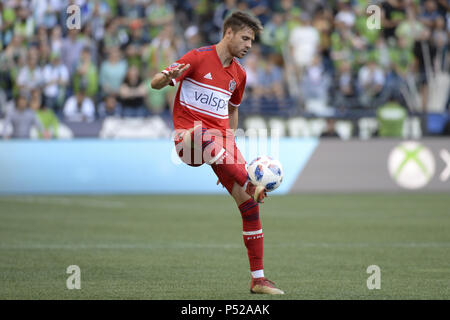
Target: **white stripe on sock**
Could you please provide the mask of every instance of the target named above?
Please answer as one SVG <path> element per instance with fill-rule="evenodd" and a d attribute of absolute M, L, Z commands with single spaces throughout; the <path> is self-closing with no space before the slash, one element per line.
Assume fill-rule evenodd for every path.
<path fill-rule="evenodd" d="M 263 270 L 258 270 L 251 272 L 252 277 L 255 278 L 259 278 L 264 277 L 264 270 L 262 269 Z"/>
<path fill-rule="evenodd" d="M 262 229 L 255 231 L 243 231 L 243 235 L 254 235 L 262 233 Z"/>

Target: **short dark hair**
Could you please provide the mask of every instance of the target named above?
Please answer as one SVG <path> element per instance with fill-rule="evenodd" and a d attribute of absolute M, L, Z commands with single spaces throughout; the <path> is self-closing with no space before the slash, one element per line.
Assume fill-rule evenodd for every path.
<path fill-rule="evenodd" d="M 257 35 L 264 29 L 259 19 L 247 13 L 240 11 L 236 11 L 224 21 L 223 28 L 223 35 L 224 37 L 228 28 L 231 28 L 233 32 L 237 32 L 245 27 L 247 27 L 254 31 L 255 35 Z"/>

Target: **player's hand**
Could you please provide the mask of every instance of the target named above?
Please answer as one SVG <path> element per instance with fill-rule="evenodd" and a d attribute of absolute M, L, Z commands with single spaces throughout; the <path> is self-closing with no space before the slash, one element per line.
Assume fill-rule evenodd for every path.
<path fill-rule="evenodd" d="M 181 76 L 190 66 L 190 64 L 179 64 L 179 65 L 175 67 L 170 69 L 165 72 L 166 75 L 170 80 L 175 79 Z"/>

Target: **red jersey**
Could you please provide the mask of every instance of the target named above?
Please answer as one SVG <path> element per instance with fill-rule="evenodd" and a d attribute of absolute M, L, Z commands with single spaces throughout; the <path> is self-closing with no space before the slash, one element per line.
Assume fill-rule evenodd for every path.
<path fill-rule="evenodd" d="M 194 121 L 202 121 L 202 127 L 221 130 L 224 134 L 229 127 L 228 104 L 237 107 L 240 105 L 244 91 L 246 82 L 246 72 L 240 63 L 234 57 L 229 67 L 223 67 L 216 50 L 216 46 L 213 45 L 192 50 L 186 54 L 175 63 L 164 70 L 168 70 L 178 64 L 190 64 L 190 67 L 178 78 L 173 80 L 172 86 L 180 82 L 174 102 L 173 115 L 173 120 L 175 129 L 188 129 L 194 127 Z"/>

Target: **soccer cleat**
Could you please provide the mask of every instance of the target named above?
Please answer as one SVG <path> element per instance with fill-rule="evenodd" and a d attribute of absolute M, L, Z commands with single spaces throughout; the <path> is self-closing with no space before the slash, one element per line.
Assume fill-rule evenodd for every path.
<path fill-rule="evenodd" d="M 254 294 L 283 294 L 285 293 L 281 290 L 275 287 L 275 283 L 263 277 L 259 278 L 252 278 L 250 292 Z"/>
<path fill-rule="evenodd" d="M 252 182 L 248 181 L 245 191 L 245 192 L 251 196 L 253 200 L 259 203 L 264 203 L 262 200 L 266 197 L 267 197 L 266 189 L 262 186 L 255 186 Z"/>

